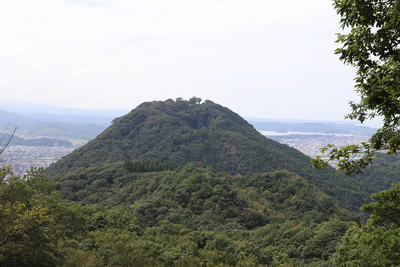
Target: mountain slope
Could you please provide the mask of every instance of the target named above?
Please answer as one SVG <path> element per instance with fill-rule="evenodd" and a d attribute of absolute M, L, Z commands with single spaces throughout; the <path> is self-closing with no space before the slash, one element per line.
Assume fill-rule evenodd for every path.
<path fill-rule="evenodd" d="M 397 155 L 390 156 L 385 154 L 379 154 L 377 158 L 373 162 L 373 164 L 371 164 L 364 169 L 362 174 L 354 175 L 354 179 L 365 185 L 366 191 L 372 194 L 381 191 L 390 189 L 392 184 L 400 182 L 400 171 L 399 167 L 400 163 L 400 157 Z"/>
<path fill-rule="evenodd" d="M 333 198 L 326 195 L 297 175 L 285 171 L 248 175 L 227 176 L 195 163 L 191 163 L 172 170 L 141 172 L 126 169 L 125 163 L 110 163 L 103 166 L 77 170 L 65 176 L 57 185 L 61 195 L 85 204 L 81 206 L 75 203 L 59 199 L 40 170 L 32 170 L 30 174 L 19 180 L 15 177 L 0 185 L 3 197 L 2 226 L 11 236 L 2 244 L 0 253 L 2 266 L 21 266 L 22 261 L 27 267 L 34 257 L 35 266 L 43 266 L 40 262 L 49 263 L 44 266 L 250 266 L 329 266 L 329 256 L 335 252 L 336 245 L 349 227 L 355 224 L 353 215 L 341 207 Z M 22 230 L 14 234 L 15 224 Z"/>
<path fill-rule="evenodd" d="M 286 171 L 280 171 L 242 176 L 242 175 L 231 176 L 215 172 L 210 168 L 204 168 L 195 163 L 191 163 L 171 170 L 143 172 L 128 170 L 127 164 L 117 163 L 111 163 L 103 166 L 77 170 L 63 177 L 57 184 L 57 188 L 63 197 L 86 205 L 95 204 L 101 204 L 106 206 L 131 205 L 134 209 L 135 215 L 143 225 L 152 226 L 166 220 L 176 223 L 190 224 L 193 229 L 213 224 L 222 224 L 234 222 L 247 229 L 251 229 L 273 222 L 279 223 L 288 220 L 294 220 L 301 221 L 305 215 L 317 223 L 328 220 L 335 215 L 345 220 L 354 220 L 354 215 L 339 206 L 337 201 L 322 192 L 299 176 Z"/>
<path fill-rule="evenodd" d="M 229 109 L 209 101 L 200 104 L 199 99 L 194 98 L 188 101 L 179 100 L 156 101 L 143 103 L 128 114 L 114 120 L 113 124 L 96 138 L 49 167 L 46 171 L 49 176 L 56 180 L 65 174 L 81 168 L 86 168 L 114 162 L 130 160 L 153 160 L 163 162 L 171 162 L 181 166 L 191 162 L 201 162 L 206 166 L 211 166 L 218 171 L 233 174 L 248 174 L 280 170 L 286 170 L 297 173 L 310 182 L 318 186 L 325 192 L 337 198 L 348 208 L 356 209 L 368 200 L 368 196 L 355 181 L 337 174 L 334 169 L 329 169 L 318 171 L 312 169 L 309 157 L 290 147 L 264 137 L 245 120 Z"/>

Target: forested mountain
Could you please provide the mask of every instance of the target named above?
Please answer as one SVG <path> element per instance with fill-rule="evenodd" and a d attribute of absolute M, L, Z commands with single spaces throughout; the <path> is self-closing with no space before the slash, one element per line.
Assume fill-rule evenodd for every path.
<path fill-rule="evenodd" d="M 23 177 L 9 177 L 7 183 L 4 178 L 9 172 L 5 169 L 0 169 L 0 239 L 0 266 L 88 266 L 92 267 L 113 266 L 192 266 L 196 267 L 209 266 L 291 266 L 331 266 L 330 257 L 336 250 L 336 246 L 348 228 L 356 224 L 354 215 L 341 207 L 339 203 L 297 175 L 288 171 L 230 176 L 225 173 L 218 173 L 197 163 L 192 163 L 169 170 L 173 166 L 149 161 L 135 162 L 109 163 L 103 166 L 77 170 L 64 176 L 56 186 L 62 196 L 76 201 L 62 200 L 40 171 L 34 171 Z M 143 171 L 138 171 L 133 166 L 143 166 Z M 152 168 L 167 170 L 151 171 Z"/>
<path fill-rule="evenodd" d="M 208 229 L 214 225 L 234 223 L 244 229 L 250 229 L 274 222 L 283 222 L 287 220 L 303 220 L 304 216 L 317 223 L 328 220 L 331 216 L 335 215 L 345 220 L 354 220 L 356 217 L 340 206 L 338 202 L 325 194 L 296 174 L 285 171 L 279 171 L 249 175 L 238 175 L 232 176 L 225 173 L 217 173 L 211 168 L 205 168 L 199 163 L 190 163 L 184 166 L 172 167 L 168 164 L 156 164 L 152 161 L 136 161 L 132 163 L 141 163 L 145 167 L 141 170 L 135 170 L 129 167 L 132 162 L 128 161 L 124 163 L 111 163 L 103 166 L 77 170 L 66 175 L 58 182 L 56 187 L 65 198 L 85 204 L 100 204 L 108 206 L 127 205 L 133 205 L 135 215 L 142 225 L 152 226 L 166 220 L 176 223 L 190 224 L 193 229 L 203 228 Z"/>
<path fill-rule="evenodd" d="M 197 97 L 186 101 L 181 99 L 144 103 L 126 115 L 115 119 L 112 125 L 96 138 L 45 170 L 52 183 L 43 174 L 41 169 L 33 170 L 23 177 L 12 176 L 8 167 L 0 169 L 0 255 L 0 266 L 89 266 L 93 267 L 114 266 L 218 266 L 222 267 L 235 266 L 300 266 L 327 267 L 351 259 L 355 254 L 375 250 L 376 244 L 369 246 L 370 240 L 378 239 L 387 242 L 387 238 L 381 235 L 382 229 L 369 228 L 364 232 L 360 215 L 344 208 L 355 210 L 370 200 L 359 178 L 343 177 L 332 168 L 320 171 L 312 170 L 309 157 L 294 149 L 264 137 L 242 118 L 228 109 L 210 101 L 202 103 Z M 367 180 L 368 192 L 378 187 L 376 177 Z M 380 202 L 364 206 L 364 210 L 373 213 Z M 374 196 L 378 201 L 392 195 L 391 191 Z M 374 217 L 374 224 L 388 223 L 385 217 Z M 359 235 L 366 247 L 354 245 Z M 394 245 L 389 248 L 395 252 L 398 246 Z M 369 220 L 369 227 L 376 227 Z M 374 236 L 368 236 L 371 229 Z"/>
<path fill-rule="evenodd" d="M 400 157 L 397 155 L 390 156 L 385 154 L 379 154 L 372 163 L 364 169 L 362 174 L 354 175 L 354 178 L 360 182 L 365 185 L 365 189 L 370 193 L 375 193 L 384 190 L 390 189 L 392 184 L 400 183 Z"/>
<path fill-rule="evenodd" d="M 152 160 L 160 162 L 169 162 L 179 165 L 184 165 L 190 162 L 201 162 L 206 166 L 210 166 L 219 172 L 225 172 L 231 175 L 242 175 L 279 170 L 286 170 L 296 173 L 320 188 L 326 193 L 339 199 L 346 207 L 356 210 L 363 204 L 368 202 L 368 196 L 354 179 L 341 176 L 333 169 L 328 169 L 321 171 L 313 170 L 310 163 L 310 158 L 295 149 L 264 137 L 240 116 L 228 109 L 210 101 L 201 102 L 199 98 L 193 98 L 188 101 L 180 99 L 175 100 L 145 102 L 126 115 L 115 119 L 112 125 L 92 141 L 50 166 L 45 172 L 55 180 L 60 180 L 64 175 L 80 168 L 86 168 L 103 165 L 108 163 L 132 160 Z"/>

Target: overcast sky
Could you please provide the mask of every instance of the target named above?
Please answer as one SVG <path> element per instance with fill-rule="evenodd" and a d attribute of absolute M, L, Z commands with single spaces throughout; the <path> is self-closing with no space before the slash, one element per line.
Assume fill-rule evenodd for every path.
<path fill-rule="evenodd" d="M 146 101 L 196 97 L 208 99 L 227 107 L 245 117 L 292 119 L 340 120 L 349 112 L 348 100 L 358 100 L 353 87 L 354 70 L 340 62 L 333 52 L 337 46 L 335 33 L 340 32 L 339 20 L 330 0 L 284 1 L 258 0 L 23 0 L 4 1 L 0 10 L 0 80 L 1 100 L 19 101 L 77 108 L 104 109 L 122 108 L 129 110 Z"/>

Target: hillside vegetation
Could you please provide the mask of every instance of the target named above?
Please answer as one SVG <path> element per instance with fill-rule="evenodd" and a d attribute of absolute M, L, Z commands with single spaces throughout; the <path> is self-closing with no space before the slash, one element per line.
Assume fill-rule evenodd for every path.
<path fill-rule="evenodd" d="M 56 185 L 62 196 L 76 201 L 61 200 L 39 169 L 22 178 L 16 177 L 10 178 L 8 183 L 0 182 L 0 193 L 2 200 L 0 204 L 1 223 L 0 264 L 4 266 L 91 266 L 291 266 L 330 266 L 330 257 L 336 250 L 336 246 L 348 228 L 356 225 L 354 215 L 342 208 L 338 202 L 295 174 L 285 171 L 233 177 L 193 163 L 171 170 L 138 172 L 127 169 L 125 164 L 115 163 L 100 167 L 92 167 L 87 170 L 78 170 L 68 175 Z M 143 162 L 144 166 L 152 162 Z"/>
<path fill-rule="evenodd" d="M 202 103 L 197 97 L 186 101 L 181 99 L 144 103 L 125 116 L 115 119 L 112 125 L 96 138 L 45 170 L 50 179 L 46 178 L 42 169 L 32 169 L 25 177 L 13 176 L 8 168 L 0 168 L 0 266 L 81 266 L 92 267 L 115 266 L 192 266 L 196 267 L 261 266 L 291 267 L 304 266 L 322 267 L 335 266 L 395 266 L 399 259 L 399 207 L 399 186 L 371 195 L 375 202 L 361 208 L 372 215 L 367 224 L 359 217 L 358 208 L 369 201 L 367 193 L 386 186 L 396 178 L 386 176 L 380 184 L 377 174 L 382 173 L 380 166 L 387 168 L 396 162 L 395 158 L 382 158 L 382 164 L 375 165 L 375 169 L 367 169 L 366 179 L 340 176 L 331 168 L 321 172 L 313 170 L 308 157 L 296 150 L 266 138 L 239 116 L 228 109 L 209 101 Z"/>
<path fill-rule="evenodd" d="M 161 162 L 169 162 L 179 165 L 184 165 L 190 162 L 202 162 L 205 166 L 209 166 L 220 172 L 225 172 L 231 175 L 242 175 L 279 170 L 286 170 L 294 172 L 320 188 L 329 195 L 336 197 L 348 208 L 356 210 L 370 199 L 358 182 L 351 178 L 346 178 L 336 173 L 333 168 L 320 171 L 312 169 L 309 157 L 294 149 L 267 138 L 262 135 L 240 116 L 228 109 L 210 101 L 201 102 L 197 97 L 187 101 L 181 99 L 162 101 L 156 101 L 143 103 L 126 115 L 115 119 L 112 125 L 96 138 L 49 167 L 46 172 L 51 178 L 57 181 L 66 174 L 79 169 L 93 167 L 115 162 L 124 162 L 128 160 L 151 160 Z"/>
<path fill-rule="evenodd" d="M 333 198 L 329 197 L 297 175 L 286 171 L 280 171 L 242 176 L 240 175 L 232 176 L 222 173 L 216 173 L 210 168 L 203 168 L 201 163 L 193 163 L 168 171 L 131 171 L 126 168 L 126 164 L 116 163 L 103 166 L 77 170 L 65 176 L 59 182 L 56 187 L 65 198 L 85 204 L 100 204 L 108 206 L 129 205 L 136 207 L 135 214 L 141 223 L 147 226 L 154 226 L 164 219 L 176 223 L 191 224 L 191 228 L 206 227 L 215 224 L 234 223 L 244 229 L 251 229 L 264 225 L 268 222 L 282 222 L 289 219 L 301 221 L 305 215 L 312 221 L 319 223 L 334 215 L 346 214 L 347 219 L 351 217 L 349 212 L 342 208 Z"/>
<path fill-rule="evenodd" d="M 397 155 L 389 156 L 385 154 L 379 154 L 373 162 L 363 170 L 363 174 L 355 175 L 354 174 L 354 178 L 364 185 L 366 191 L 372 194 L 384 190 L 390 189 L 392 184 L 400 183 L 400 157 Z"/>

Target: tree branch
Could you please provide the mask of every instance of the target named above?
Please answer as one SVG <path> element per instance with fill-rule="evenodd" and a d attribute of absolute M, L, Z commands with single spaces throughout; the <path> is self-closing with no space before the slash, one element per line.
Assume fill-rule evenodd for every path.
<path fill-rule="evenodd" d="M 5 143 L 0 149 L 0 154 L 2 154 L 7 147 L 11 141 L 13 137 L 14 136 L 16 131 L 18 127 L 19 126 L 15 126 L 11 134 Z"/>

